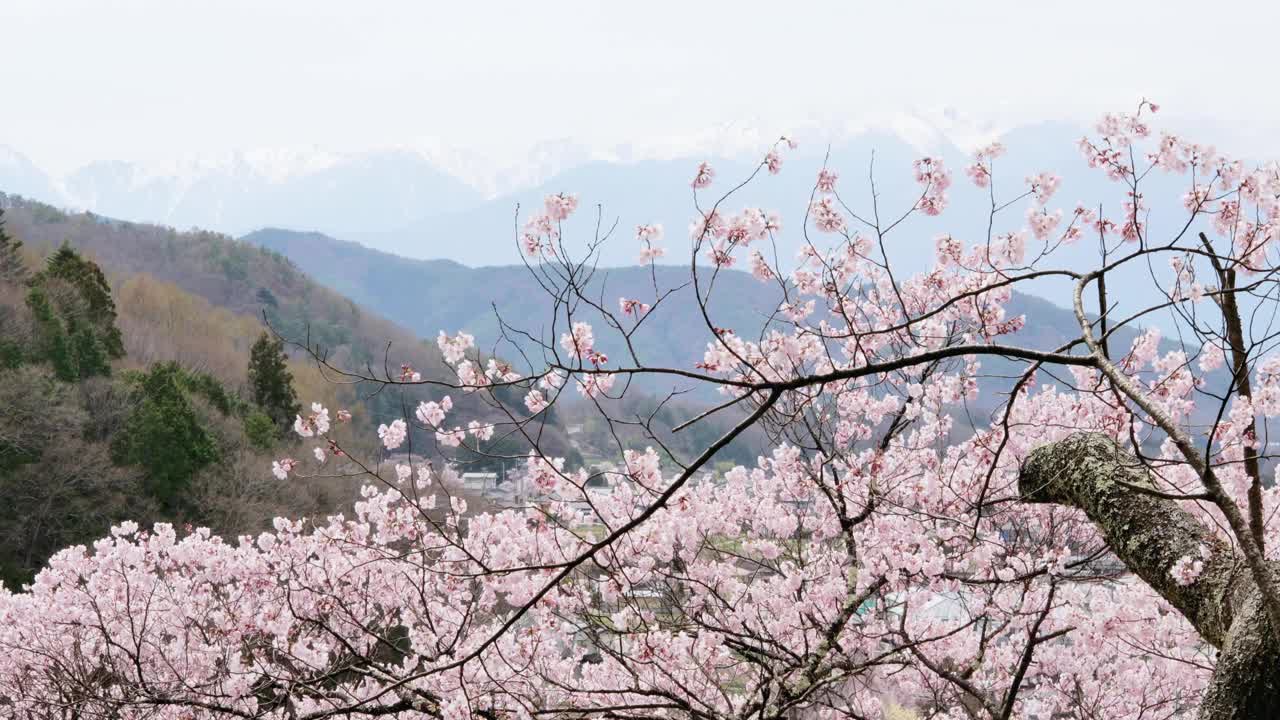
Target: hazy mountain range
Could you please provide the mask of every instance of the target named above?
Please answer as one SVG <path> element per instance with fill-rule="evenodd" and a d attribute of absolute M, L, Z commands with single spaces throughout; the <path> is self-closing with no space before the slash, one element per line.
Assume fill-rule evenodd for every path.
<path fill-rule="evenodd" d="M 665 225 L 669 261 L 687 267 L 688 225 L 696 210 L 689 181 L 701 156 L 690 148 L 711 147 L 718 180 L 699 198 L 706 204 L 750 174 L 770 144 L 767 134 L 739 128 L 706 136 L 705 142 L 656 148 L 622 147 L 600 152 L 565 140 L 541 145 L 519 166 L 503 166 L 443 144 L 338 154 L 319 150 L 240 153 L 156 170 L 125 162 L 98 162 L 56 179 L 14 151 L 0 150 L 0 189 L 115 218 L 185 228 L 195 226 L 241 236 L 266 227 L 321 233 L 311 245 L 293 237 L 285 253 L 318 278 L 362 302 L 374 302 L 360 292 L 381 294 L 379 309 L 420 332 L 468 325 L 460 319 L 492 324 L 489 302 L 498 296 L 520 297 L 519 282 L 465 279 L 465 269 L 441 262 L 402 287 L 383 278 L 362 289 L 354 268 L 369 266 L 368 278 L 396 272 L 407 259 L 450 261 L 477 269 L 518 264 L 517 228 L 552 192 L 578 192 L 581 208 L 564 226 L 570 252 L 581 252 L 595 236 L 609 235 L 597 258 L 601 267 L 635 267 L 638 248 L 633 236 L 636 224 L 657 222 Z M 969 155 L 960 148 L 985 137 L 955 118 L 908 118 L 871 130 L 845 133 L 828 146 L 818 141 L 785 153 L 781 175 L 763 173 L 724 204 L 730 213 L 748 205 L 780 210 L 784 220 L 775 251 L 785 270 L 805 242 L 827 243 L 801 226 L 816 172 L 826 158 L 840 173 L 841 196 L 860 214 L 890 223 L 917 198 L 910 163 L 927 151 L 944 159 L 954 175 L 950 207 L 940 218 L 915 217 L 886 238 L 885 252 L 900 274 L 926 270 L 933 262 L 934 238 L 945 231 L 969 243 L 986 238 L 991 195 L 972 186 L 962 172 Z M 1075 145 L 1084 128 L 1048 124 L 1014 129 L 1000 137 L 1010 150 L 996 165 L 997 192 L 1005 200 L 1025 190 L 1024 177 L 1047 169 L 1064 176 L 1053 206 L 1070 211 L 1077 201 L 1105 199 L 1104 212 L 1115 215 L 1125 197 L 1124 189 L 1087 168 Z M 307 253 L 331 253 L 328 238 L 337 238 L 397 256 L 352 260 L 348 251 L 330 273 L 312 265 Z M 1120 313 L 1141 299 L 1131 294 L 1151 284 L 1147 267 L 1135 267 L 1108 277 Z M 1149 221 L 1153 232 L 1180 227 L 1180 191 L 1161 193 L 1162 176 L 1154 175 L 1148 197 L 1175 199 L 1170 209 L 1155 208 Z M 1081 267 L 1097 264 L 1097 241 L 1089 239 L 1055 253 L 1055 263 Z M 993 233 L 1023 228 L 1026 200 L 997 217 Z M 427 297 L 433 307 L 449 307 L 473 315 L 440 325 L 420 308 Z M 1066 287 L 1041 284 L 1028 289 L 1062 307 L 1070 304 Z M 627 271 L 614 269 L 609 276 L 625 290 Z M 412 318 L 394 315 L 392 304 L 416 309 Z M 750 302 L 734 312 L 761 311 Z"/>
<path fill-rule="evenodd" d="M 635 225 L 656 222 L 666 227 L 670 262 L 685 263 L 689 222 L 696 212 L 689 182 L 700 156 L 693 148 L 709 147 L 718 178 L 702 202 L 746 177 L 768 148 L 770 134 L 737 128 L 671 146 L 592 149 L 567 141 L 543 143 L 519 164 L 505 166 L 443 144 L 349 153 L 308 150 L 248 152 L 181 162 L 160 170 L 125 161 L 92 163 L 63 177 L 51 177 L 16 151 L 0 149 L 0 189 L 65 206 L 125 220 L 213 230 L 239 236 L 266 227 L 318 232 L 409 258 L 450 260 L 474 267 L 517 263 L 516 228 L 551 192 L 577 192 L 582 206 L 565 228 L 571 251 L 612 230 L 611 240 L 601 246 L 599 260 L 604 266 L 624 266 L 636 263 Z M 983 133 L 953 119 L 908 117 L 876 129 L 842 134 L 829 147 L 820 140 L 786 153 L 781 175 L 762 174 L 725 204 L 730 212 L 750 204 L 783 212 L 783 226 L 776 250 L 785 268 L 806 241 L 801 222 L 816 172 L 826 155 L 841 175 L 842 196 L 867 218 L 878 209 L 886 223 L 914 201 L 917 188 L 911 177 L 911 162 L 927 151 L 943 158 L 955 175 L 950 208 L 939 218 L 916 218 L 892 235 L 885 248 L 890 259 L 904 274 L 928 268 L 935 236 L 945 231 L 970 242 L 985 238 L 990 196 L 968 183 L 962 172 L 969 156 L 959 145 L 972 145 Z M 1005 198 L 1022 191 L 1026 175 L 1052 168 L 1065 178 L 1054 205 L 1069 210 L 1079 200 L 1108 199 L 1104 211 L 1118 213 L 1124 190 L 1087 168 L 1075 146 L 1083 128 L 1049 124 L 1012 130 L 1001 137 L 1011 152 L 997 164 L 998 189 Z M 1097 262 L 1096 242 L 1085 242 L 1057 254 L 1057 262 L 1082 265 Z M 1019 229 L 1024 224 L 1022 203 L 1006 211 L 997 221 L 994 232 Z M 1152 218 L 1152 229 L 1177 227 L 1157 209 Z M 1066 305 L 1060 287 L 1033 291 Z M 871 206 L 873 166 L 879 207 Z M 1139 286 L 1119 279 L 1113 287 Z"/>
<path fill-rule="evenodd" d="M 227 152 L 191 152 L 183 156 L 151 161 L 106 157 L 60 173 L 48 172 L 0 139 L 0 188 L 69 207 L 137 222 L 164 222 L 183 230 L 191 226 L 235 234 L 270 225 L 319 230 L 330 233 L 394 231 L 423 218 L 462 211 L 483 201 L 536 187 L 563 172 L 597 163 L 631 166 L 651 161 L 727 158 L 758 160 L 780 133 L 749 117 L 677 136 L 655 136 L 598 148 L 571 138 L 547 139 L 519 151 L 477 150 L 452 144 L 446 138 L 430 137 L 356 151 L 317 147 L 273 147 Z M 875 131 L 884 132 L 925 152 L 956 144 L 967 147 L 994 134 L 993 128 L 946 111 L 894 114 L 843 127 L 827 120 L 791 134 L 805 142 L 802 151 L 819 157 L 828 144 L 856 143 Z"/>
<path fill-rule="evenodd" d="M 553 303 L 534 273 L 523 265 L 469 267 L 449 260 L 419 260 L 397 256 L 320 234 L 266 228 L 243 237 L 244 242 L 274 251 L 294 262 L 301 271 L 361 305 L 427 338 L 464 329 L 475 335 L 481 348 L 512 359 L 527 357 L 536 367 L 544 357 L 538 341 L 554 343 L 567 324 L 563 311 L 553 318 Z M 691 368 L 702 359 L 711 335 L 693 300 L 689 268 L 669 265 L 651 269 L 634 265 L 599 269 L 586 284 L 586 296 L 604 301 L 600 304 L 629 326 L 631 321 L 616 310 L 619 296 L 652 301 L 655 276 L 659 289 L 680 288 L 655 309 L 631 339 L 640 362 L 649 367 Z M 779 288 L 736 269 L 718 272 L 707 312 L 715 326 L 729 329 L 755 340 L 782 298 Z M 1080 334 L 1072 311 L 1037 297 L 1016 291 L 1007 306 L 1009 316 L 1026 315 L 1028 324 L 1009 341 L 1048 350 Z M 627 347 L 595 309 L 579 305 L 573 319 L 590 321 L 596 329 L 597 345 L 620 366 L 634 366 Z M 983 366 L 995 376 L 1017 374 L 1025 365 L 988 357 Z M 644 378 L 641 389 L 663 393 L 672 387 L 667 379 Z M 1137 332 L 1126 328 L 1116 334 L 1115 346 L 1127 349 Z M 675 383 L 705 401 L 711 389 L 688 383 Z M 1002 400 L 994 390 L 982 396 L 983 406 Z M 1005 388 L 1006 381 L 993 381 L 990 388 Z M 708 271 L 703 270 L 703 289 L 707 288 Z"/>
<path fill-rule="evenodd" d="M 281 253 L 314 279 L 425 338 L 441 330 L 473 332 L 482 345 L 506 357 L 540 350 L 512 333 L 501 346 L 498 319 L 547 341 L 564 328 L 551 326 L 549 298 L 519 261 L 515 229 L 552 192 L 579 192 L 581 208 L 565 225 L 566 244 L 578 253 L 596 236 L 611 235 L 598 252 L 599 271 L 589 288 L 612 310 L 620 297 L 652 299 L 651 277 L 636 262 L 635 224 L 659 222 L 666 226 L 670 265 L 657 267 L 659 287 L 672 288 L 688 280 L 688 221 L 696 210 L 689 182 L 699 157 L 628 160 L 564 146 L 551 148 L 527 168 L 519 188 L 493 194 L 441 168 L 466 168 L 467 157 L 403 149 L 354 154 L 268 153 L 236 155 L 180 173 L 151 173 L 127 163 L 96 163 L 55 181 L 17 153 L 0 154 L 0 189 L 41 199 L 88 198 L 98 215 L 181 226 L 185 217 L 217 229 L 248 228 L 243 240 Z M 781 175 L 763 173 L 725 203 L 730 212 L 752 205 L 784 211 L 776 252 L 785 269 L 805 242 L 824 243 L 824 238 L 807 235 L 800 221 L 825 155 L 840 173 L 841 196 L 861 214 L 891 224 L 918 196 L 910 165 L 928 145 L 955 173 L 950 209 L 939 218 L 916 217 L 887 238 L 884 251 L 901 275 L 923 270 L 933 263 L 934 238 L 945 230 L 970 243 L 985 237 L 991 199 L 963 177 L 967 155 L 943 133 L 907 138 L 900 132 L 867 132 L 830 147 L 804 147 L 786 154 Z M 1074 145 L 1081 129 L 1059 124 L 1013 130 L 1002 138 L 1011 153 L 996 166 L 997 190 L 1007 199 L 1025 190 L 1024 177 L 1051 168 L 1065 177 L 1054 206 L 1072 208 L 1076 199 L 1124 198 L 1123 188 L 1088 170 Z M 709 335 L 685 288 L 636 334 L 639 358 L 648 365 L 690 367 L 701 358 Z M 711 311 L 715 325 L 754 335 L 779 302 L 778 290 L 737 271 L 722 273 Z M 1042 284 L 1029 289 L 1039 296 L 1017 293 L 1009 311 L 1032 320 L 1017 340 L 1046 349 L 1077 333 L 1065 287 Z M 712 200 L 754 171 L 757 158 L 714 159 L 718 179 L 702 201 Z M 1121 316 L 1137 288 L 1150 286 L 1146 267 L 1134 267 L 1138 283 L 1117 272 L 1111 285 Z M 1082 242 L 1055 254 L 1055 263 L 1096 264 L 1096 242 Z M 998 218 L 994 232 L 1022 228 L 1024 207 L 1017 206 Z M 621 361 L 624 348 L 604 340 L 602 348 Z M 1157 229 L 1166 219 L 1157 212 L 1150 222 Z"/>
<path fill-rule="evenodd" d="M 449 259 L 476 265 L 514 262 L 513 221 L 517 204 L 528 211 L 548 192 L 570 191 L 582 194 L 581 225 L 594 229 L 593 207 L 602 205 L 605 226 L 616 220 L 624 239 L 638 223 L 662 222 L 672 235 L 682 235 L 693 212 L 688 183 L 696 163 L 708 158 L 715 163 L 723 188 L 743 178 L 778 135 L 738 124 L 683 138 L 594 149 L 569 140 L 548 141 L 530 148 L 517 162 L 502 163 L 439 141 L 358 152 L 339 152 L 318 148 L 272 149 L 189 157 L 154 166 L 125 159 L 94 162 L 59 176 L 45 172 L 15 149 L 0 147 L 0 189 L 63 206 L 130 221 L 164 223 L 179 229 L 194 227 L 239 235 L 267 226 L 318 231 L 411 257 Z M 971 128 L 955 118 L 893 117 L 870 128 L 800 130 L 801 148 L 787 153 L 784 174 L 766 178 L 733 203 L 759 203 L 793 216 L 803 211 L 815 173 L 829 148 L 833 164 L 845 174 L 850 193 L 863 184 L 874 151 L 882 187 L 910 190 L 910 161 L 927 152 L 943 156 L 958 171 L 967 154 L 961 150 L 989 131 Z M 1029 129 L 1037 158 L 1052 144 L 1065 150 L 1080 164 L 1070 145 L 1080 129 L 1049 126 Z M 634 253 L 619 247 L 607 263 L 620 264 Z"/>

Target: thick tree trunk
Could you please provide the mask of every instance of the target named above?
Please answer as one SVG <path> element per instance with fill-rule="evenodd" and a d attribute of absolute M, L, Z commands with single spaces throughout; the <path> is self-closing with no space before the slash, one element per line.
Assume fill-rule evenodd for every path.
<path fill-rule="evenodd" d="M 1096 524 L 1112 550 L 1126 565 L 1187 618 L 1206 641 L 1220 650 L 1216 671 L 1200 709 L 1201 720 L 1232 720 L 1280 718 L 1280 645 L 1261 605 L 1261 595 L 1239 556 L 1174 501 L 1142 492 L 1136 488 L 1154 488 L 1147 469 L 1105 435 L 1082 433 L 1032 452 L 1022 468 L 1018 487 L 1027 502 L 1059 504 L 1079 508 Z M 1203 546 L 1209 554 L 1198 580 L 1185 587 L 1174 582 L 1170 570 L 1180 557 L 1199 557 Z"/>

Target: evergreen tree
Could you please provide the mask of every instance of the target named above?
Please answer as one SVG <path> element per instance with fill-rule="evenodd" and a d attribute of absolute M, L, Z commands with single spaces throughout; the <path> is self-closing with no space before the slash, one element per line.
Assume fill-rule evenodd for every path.
<path fill-rule="evenodd" d="M 35 284 L 28 293 L 26 301 L 35 318 L 37 330 L 36 346 L 32 350 L 32 355 L 38 360 L 51 362 L 57 379 L 67 382 L 73 382 L 81 378 L 74 350 L 69 339 L 62 319 L 57 315 L 45 289 L 41 284 Z"/>
<path fill-rule="evenodd" d="M 28 276 L 28 270 L 21 253 L 22 242 L 9 235 L 4 227 L 4 210 L 0 207 L 0 282 L 19 283 L 24 282 Z"/>
<path fill-rule="evenodd" d="M 243 422 L 244 432 L 249 442 L 253 447 L 263 450 L 269 450 L 276 442 L 277 428 L 272 419 L 260 410 L 254 410 L 244 417 Z"/>
<path fill-rule="evenodd" d="M 49 257 L 45 269 L 34 278 L 36 283 L 44 283 L 53 280 L 62 280 L 74 287 L 85 304 L 86 319 L 95 327 L 107 357 L 117 359 L 124 356 L 122 336 L 115 323 L 117 315 L 109 284 L 99 266 L 95 263 L 82 257 L 65 243 Z"/>
<path fill-rule="evenodd" d="M 74 355 L 79 378 L 110 375 L 110 370 L 109 360 L 102 343 L 91 328 L 81 323 L 72 323 L 73 330 L 70 334 L 71 350 Z"/>
<path fill-rule="evenodd" d="M 102 271 L 96 264 L 83 258 L 68 246 L 64 245 L 49 258 L 45 268 L 30 279 L 26 303 L 33 315 L 37 330 L 35 346 L 17 355 L 9 348 L 0 347 L 0 359 L 6 366 L 19 364 L 25 359 L 50 362 L 58 378 L 69 383 L 92 376 L 110 374 L 110 360 L 124 356 L 122 336 L 115 323 L 116 311 L 110 288 Z M 0 241 L 0 256 L 4 247 Z"/>
<path fill-rule="evenodd" d="M 134 411 L 126 422 L 124 430 L 113 442 L 113 458 L 118 465 L 140 465 L 145 470 L 147 489 L 167 510 L 179 506 L 187 485 L 195 473 L 218 459 L 217 446 L 212 435 L 206 430 L 187 396 L 184 370 L 174 362 L 156 364 L 142 379 Z"/>
<path fill-rule="evenodd" d="M 287 433 L 300 409 L 282 342 L 264 331 L 251 348 L 248 372 L 251 398 L 271 419 L 281 434 Z"/>

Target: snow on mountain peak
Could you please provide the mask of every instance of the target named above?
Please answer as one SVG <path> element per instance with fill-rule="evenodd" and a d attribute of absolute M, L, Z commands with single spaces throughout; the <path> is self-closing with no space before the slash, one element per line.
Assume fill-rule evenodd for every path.
<path fill-rule="evenodd" d="M 262 148 L 241 152 L 240 157 L 243 166 L 258 176 L 274 183 L 281 183 L 293 178 L 311 174 L 331 168 L 341 163 L 345 159 L 343 155 L 316 147 L 304 148 L 285 148 Z"/>
<path fill-rule="evenodd" d="M 798 153 L 819 155 L 828 147 L 847 143 L 869 132 L 887 133 L 926 154 L 953 146 L 967 151 L 1001 134 L 995 124 L 943 107 L 849 118 L 816 116 L 789 128 L 759 117 L 744 117 L 678 134 L 590 143 L 574 137 L 552 138 L 526 145 L 511 137 L 479 150 L 439 137 L 424 137 L 396 145 L 339 151 L 313 146 L 289 146 L 187 153 L 154 162 L 101 161 L 92 163 L 63 178 L 51 179 L 12 148 L 0 146 L 0 168 L 15 178 L 39 175 L 43 182 L 10 180 L 10 186 L 50 196 L 44 199 L 124 217 L 187 224 L 223 225 L 232 230 L 273 222 L 328 222 L 340 228 L 393 222 L 431 197 L 454 208 L 542 185 L 561 173 L 592 164 L 626 164 L 717 159 L 758 162 L 783 133 L 801 143 Z M 328 203 L 323 211 L 314 204 L 283 207 L 279 203 L 301 202 L 292 190 L 303 188 L 309 198 L 328 191 L 344 198 L 341 208 Z M 323 184 L 293 183 L 323 173 L 327 175 Z M 468 188 L 480 198 L 464 197 Z M 345 221 L 333 213 L 350 213 Z"/>
<path fill-rule="evenodd" d="M 213 174 L 242 176 L 277 184 L 333 167 L 343 162 L 344 154 L 315 147 L 292 147 L 284 146 L 213 152 L 198 152 L 182 154 L 157 163 L 135 164 L 133 172 L 139 182 L 157 179 L 171 180 L 182 186 L 188 186 L 198 179 Z"/>
<path fill-rule="evenodd" d="M 889 131 L 921 152 L 934 152 L 948 144 L 967 152 L 974 150 L 995 140 L 1008 130 L 989 120 L 966 115 L 951 107 L 916 109 L 906 112 L 887 114 L 871 120 L 871 124 Z"/>

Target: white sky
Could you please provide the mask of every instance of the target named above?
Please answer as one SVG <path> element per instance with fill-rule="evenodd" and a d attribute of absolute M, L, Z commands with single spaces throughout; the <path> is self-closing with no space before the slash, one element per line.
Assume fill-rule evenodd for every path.
<path fill-rule="evenodd" d="M 877 111 L 954 107 L 971 116 L 1004 124 L 1046 119 L 1088 120 L 1105 109 L 1128 109 L 1144 94 L 1198 125 L 1212 126 L 1220 144 L 1224 132 L 1253 153 L 1280 149 L 1280 94 L 1274 91 L 1279 3 L 1265 2 L 857 2 L 823 4 L 738 2 L 447 2 L 186 0 L 0 0 L 0 145 L 10 145 L 57 174 L 93 159 L 161 160 L 175 155 L 282 146 L 355 150 L 435 139 L 517 162 L 522 149 L 539 140 L 569 138 L 593 145 L 676 136 L 732 121 L 786 127 L 852 122 Z"/>

